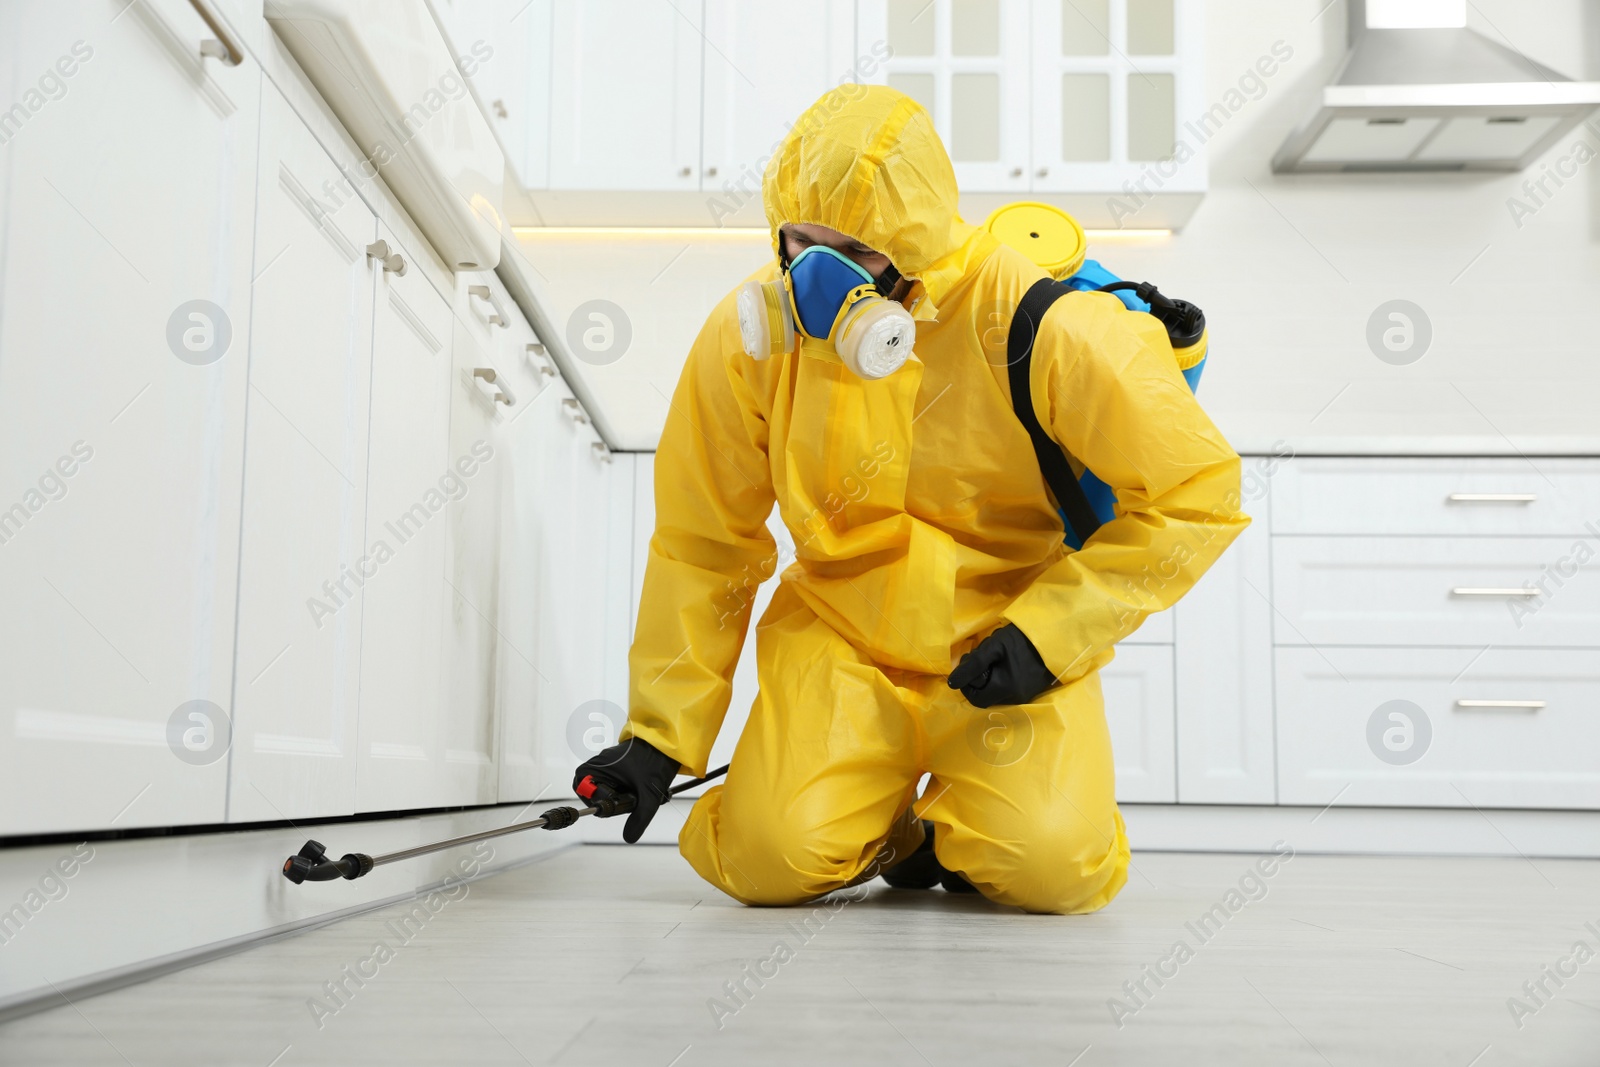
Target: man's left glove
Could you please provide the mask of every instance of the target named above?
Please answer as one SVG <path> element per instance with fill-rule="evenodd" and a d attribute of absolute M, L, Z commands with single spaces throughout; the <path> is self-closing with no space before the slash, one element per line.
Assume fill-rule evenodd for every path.
<path fill-rule="evenodd" d="M 961 690 L 970 704 L 980 708 L 1027 703 L 1059 683 L 1029 639 L 1015 624 L 1008 624 L 988 635 L 961 659 L 957 667 L 948 677 L 949 688 Z"/>
<path fill-rule="evenodd" d="M 580 797 L 589 800 L 596 790 L 583 791 L 584 778 L 591 778 L 598 788 L 635 797 L 636 801 L 624 827 L 623 838 L 629 845 L 637 842 L 661 806 L 668 798 L 668 790 L 679 769 L 680 763 L 639 738 L 630 738 L 599 753 L 578 767 L 573 780 L 573 787 Z"/>

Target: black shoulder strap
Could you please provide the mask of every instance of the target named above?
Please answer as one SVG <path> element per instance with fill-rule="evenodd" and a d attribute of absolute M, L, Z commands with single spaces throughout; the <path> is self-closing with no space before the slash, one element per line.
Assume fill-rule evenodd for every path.
<path fill-rule="evenodd" d="M 1085 544 L 1101 524 L 1071 468 L 1065 452 L 1040 424 L 1032 402 L 1030 380 L 1033 347 L 1044 315 L 1056 300 L 1072 290 L 1049 277 L 1035 283 L 1025 295 L 1012 319 L 1008 334 L 1007 353 L 1011 397 L 1015 414 L 1030 435 L 1041 471 L 1058 504 L 1077 535 L 1080 544 Z"/>

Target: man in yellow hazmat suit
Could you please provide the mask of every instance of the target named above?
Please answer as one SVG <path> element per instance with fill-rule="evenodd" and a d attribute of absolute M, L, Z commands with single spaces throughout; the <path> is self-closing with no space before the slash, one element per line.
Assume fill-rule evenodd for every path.
<path fill-rule="evenodd" d="M 1239 461 L 1180 377 L 1164 327 L 1106 293 L 1069 293 L 1046 312 L 1036 336 L 1029 379 L 1034 410 L 1051 437 L 1116 491 L 1118 512 L 1077 552 L 1070 549 L 1026 431 L 1011 408 L 1004 337 L 1011 313 L 1044 270 L 958 217 L 955 175 L 926 110 L 887 87 L 846 86 L 825 96 L 799 120 L 764 173 L 763 195 L 777 259 L 754 277 L 794 289 L 795 334 L 776 337 L 771 358 L 751 358 L 735 293 L 719 302 L 694 343 L 672 402 L 654 465 L 657 515 L 630 662 L 630 715 L 620 743 L 577 771 L 640 799 L 623 836 L 635 842 L 679 771 L 702 776 L 730 699 L 730 682 L 749 624 L 750 590 L 777 562 L 767 520 L 775 502 L 797 550 L 756 630 L 759 691 L 724 783 L 697 800 L 678 839 L 682 854 L 705 879 L 745 904 L 795 904 L 873 876 L 884 862 L 926 853 L 925 826 L 938 864 L 994 901 L 1041 913 L 1083 913 L 1106 906 L 1125 883 L 1129 848 L 1114 797 L 1113 763 L 1098 671 L 1147 615 L 1173 605 L 1242 530 Z M 905 318 L 913 353 L 893 371 L 869 378 L 826 326 L 807 328 L 799 264 L 814 247 L 828 250 L 806 260 L 849 260 Z"/>

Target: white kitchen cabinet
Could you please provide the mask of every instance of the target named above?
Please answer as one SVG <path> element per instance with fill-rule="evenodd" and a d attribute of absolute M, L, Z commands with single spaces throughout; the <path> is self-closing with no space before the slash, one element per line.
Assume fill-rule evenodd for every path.
<path fill-rule="evenodd" d="M 0 621 L 0 835 L 221 822 L 226 795 L 226 731 L 189 719 L 182 705 L 199 699 L 231 712 L 240 476 L 250 327 L 251 234 L 261 73 L 252 61 L 228 68 L 198 53 L 206 29 L 186 3 L 141 4 L 114 21 L 105 5 L 0 4 L 0 81 L 8 86 L 0 145 L 0 487 L 0 594 L 11 607 Z M 47 72 L 65 89 L 53 99 L 34 88 Z M 177 715 L 182 759 L 169 745 L 169 723 Z"/>
<path fill-rule="evenodd" d="M 260 171 L 240 567 L 235 736 L 231 767 L 229 820 L 277 820 L 353 812 L 355 808 L 357 718 L 363 609 L 361 561 L 371 553 L 366 518 L 374 279 L 382 269 L 366 252 L 378 235 L 375 214 L 357 197 L 334 195 L 343 176 L 275 88 L 263 88 Z"/>
<path fill-rule="evenodd" d="M 1118 802 L 1172 803 L 1177 799 L 1176 778 L 1173 647 L 1120 645 L 1112 662 L 1099 672 L 1113 749 Z"/>
<path fill-rule="evenodd" d="M 885 44 L 890 55 L 882 76 L 861 80 L 883 81 L 927 107 L 953 163 L 961 189 L 1025 193 L 1029 188 L 1031 89 L 1029 58 L 1030 4 L 1027 0 L 868 0 L 862 4 L 858 48 L 870 54 L 876 45 Z"/>
<path fill-rule="evenodd" d="M 603 693 L 606 699 L 625 709 L 629 704 L 629 673 L 628 658 L 634 617 L 630 609 L 633 596 L 632 560 L 634 553 L 634 473 L 640 455 L 632 453 L 612 454 L 605 482 L 606 514 L 606 542 L 601 565 L 605 614 L 601 640 L 604 651 Z"/>
<path fill-rule="evenodd" d="M 497 367 L 506 377 L 514 399 L 499 429 L 495 465 L 502 495 L 499 628 L 502 645 L 497 693 L 498 800 L 505 802 L 537 799 L 547 782 L 541 756 L 541 670 L 538 664 L 542 552 L 541 519 L 549 504 L 542 494 L 546 467 L 565 458 L 546 453 L 541 419 L 555 418 L 549 409 L 560 407 L 555 395 L 543 395 L 558 381 L 554 365 L 530 327 L 519 317 L 513 317 L 502 341 Z"/>
<path fill-rule="evenodd" d="M 1309 457 L 1286 466 L 1274 489 L 1273 533 L 1280 535 L 1323 535 L 1542 536 L 1600 537 L 1600 461 L 1574 458 Z"/>
<path fill-rule="evenodd" d="M 607 615 L 622 606 L 608 603 L 607 567 L 626 566 L 624 560 L 608 558 L 612 467 L 603 460 L 586 414 L 562 382 L 548 388 L 531 418 L 539 418 L 541 451 L 549 457 L 536 496 L 540 505 L 539 530 L 538 663 L 546 788 L 563 795 L 569 787 L 572 769 L 589 755 L 614 741 L 626 717 L 625 700 L 616 699 L 614 685 L 608 685 Z"/>
<path fill-rule="evenodd" d="M 759 195 L 764 166 L 800 115 L 828 90 L 836 87 L 853 69 L 854 7 L 852 0 L 817 0 L 804 4 L 755 4 L 733 0 L 707 0 L 705 7 L 704 108 L 701 189 L 742 198 Z"/>
<path fill-rule="evenodd" d="M 1550 646 L 1600 648 L 1600 564 L 1592 544 L 1569 537 L 1296 537 L 1279 537 L 1274 547 L 1275 641 L 1280 645 Z"/>
<path fill-rule="evenodd" d="M 551 40 L 549 181 L 552 189 L 697 191 L 700 187 L 702 50 L 702 13 L 700 3 L 638 3 L 631 0 L 568 0 L 554 5 Z M 638 93 L 628 72 L 651 70 L 653 92 Z"/>
<path fill-rule="evenodd" d="M 509 328 L 509 309 L 485 272 L 457 275 L 450 384 L 450 421 L 447 469 L 455 475 L 444 501 L 446 555 L 443 579 L 446 589 L 444 660 L 445 695 L 437 720 L 445 745 L 445 789 L 456 803 L 487 803 L 496 800 L 494 746 L 500 657 L 504 654 L 499 634 L 501 486 L 497 461 L 500 447 L 499 426 L 512 397 L 501 386 L 497 364 L 501 332 Z M 490 288 L 490 296 L 474 295 L 477 285 Z"/>
<path fill-rule="evenodd" d="M 622 724 L 617 714 L 602 707 L 587 709 L 581 717 L 592 742 L 587 752 L 574 752 L 568 736 L 568 724 L 582 702 L 576 682 L 576 664 L 571 661 L 575 625 L 569 607 L 575 597 L 572 520 L 575 472 L 570 464 L 577 430 L 569 413 L 576 401 L 564 381 L 557 380 L 548 385 L 525 418 L 533 421 L 528 448 L 536 458 L 533 478 L 528 489 L 537 506 L 533 528 L 536 597 L 534 662 L 538 669 L 537 699 L 542 767 L 539 788 L 546 795 L 566 795 L 573 768 L 582 758 L 613 742 Z M 600 716 L 590 722 L 590 713 Z"/>
<path fill-rule="evenodd" d="M 444 583 L 446 531 L 442 494 L 453 484 L 448 476 L 452 321 L 450 306 L 418 269 L 380 272 L 374 310 L 370 442 L 366 526 L 371 558 L 360 567 L 369 574 L 363 588 L 357 792 L 357 810 L 376 811 L 442 806 L 458 802 L 445 788 L 444 755 L 450 740 L 441 728 L 444 693 L 442 674 L 444 622 L 449 591 Z M 415 258 L 386 227 L 380 227 L 380 237 L 410 266 Z"/>
<path fill-rule="evenodd" d="M 1600 808 L 1600 801 L 1600 662 L 1592 653 L 1545 649 L 1279 648 L 1276 654 L 1282 804 L 1386 805 L 1497 808 Z"/>
<path fill-rule="evenodd" d="M 1125 183 L 1143 183 L 1140 196 L 1124 206 L 1130 217 L 1148 195 L 1205 191 L 1204 140 L 1182 124 L 1204 111 L 1202 8 L 1196 0 L 861 0 L 858 49 L 886 40 L 893 54 L 882 80 L 926 105 L 951 156 L 962 193 L 1004 194 L 1098 192 L 1122 193 Z"/>
<path fill-rule="evenodd" d="M 1032 189 L 1037 192 L 1088 190 L 1123 191 L 1124 182 L 1143 183 L 1140 197 L 1128 197 L 1130 213 L 1142 197 L 1157 192 L 1201 192 L 1206 188 L 1203 137 L 1183 124 L 1188 118 L 1206 122 L 1203 71 L 1204 37 L 1201 7 L 1195 0 L 1062 0 L 1032 3 L 1031 61 Z"/>
<path fill-rule="evenodd" d="M 1271 569 L 1271 540 L 1266 502 L 1244 506 L 1256 517 L 1171 613 L 1175 616 L 1176 720 L 1178 738 L 1178 801 L 1186 803 L 1227 804 L 1273 804 L 1276 787 L 1273 711 Z"/>
<path fill-rule="evenodd" d="M 546 151 L 548 144 L 550 35 L 552 11 L 551 0 L 433 0 L 459 64 L 500 143 L 511 169 L 524 188 L 543 188 L 546 181 Z"/>
<path fill-rule="evenodd" d="M 1007 201 L 1034 193 L 1066 205 L 1090 225 L 1179 227 L 1193 214 L 1206 188 L 1206 144 L 1228 118 L 1231 99 L 1207 107 L 1203 0 L 813 0 L 803 5 L 722 0 L 667 4 L 634 0 L 538 0 L 521 19 L 536 29 L 523 43 L 541 60 L 548 48 L 549 80 L 529 79 L 525 181 L 543 224 L 716 224 L 751 221 L 764 162 L 804 110 L 832 88 L 844 99 L 856 84 L 887 84 L 924 103 L 951 158 L 968 217 L 977 218 Z M 658 72 L 651 94 L 628 93 L 618 72 L 638 69 Z M 484 85 L 497 77 L 486 64 Z"/>

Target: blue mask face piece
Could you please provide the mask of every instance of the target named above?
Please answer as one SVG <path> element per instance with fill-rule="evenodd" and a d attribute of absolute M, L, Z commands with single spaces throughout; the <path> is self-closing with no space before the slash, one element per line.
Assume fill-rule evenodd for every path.
<path fill-rule="evenodd" d="M 798 325 L 803 333 L 815 339 L 826 340 L 850 292 L 863 284 L 874 285 L 876 280 L 862 267 L 837 250 L 821 245 L 812 245 L 802 251 L 789 262 L 788 275 Z"/>

